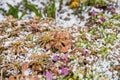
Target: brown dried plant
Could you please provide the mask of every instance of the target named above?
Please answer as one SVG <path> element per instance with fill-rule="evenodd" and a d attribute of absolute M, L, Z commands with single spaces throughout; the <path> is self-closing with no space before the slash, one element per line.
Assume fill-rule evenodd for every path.
<path fill-rule="evenodd" d="M 9 37 L 18 36 L 19 36 L 21 29 L 25 27 L 22 26 L 21 27 L 13 28 L 12 29 L 10 32 L 8 32 Z"/>
<path fill-rule="evenodd" d="M 33 53 L 29 58 L 31 62 L 30 61 L 29 65 L 32 69 L 33 73 L 38 70 L 43 69 L 41 70 L 46 69 L 48 68 L 45 68 L 49 66 L 48 65 L 52 64 L 53 65 L 51 60 L 48 59 L 50 58 L 48 54 L 44 53 L 41 53 L 40 55 Z"/>
<path fill-rule="evenodd" d="M 7 49 L 3 46 L 1 45 L 0 45 L 0 54 L 5 50 Z"/>
<path fill-rule="evenodd" d="M 14 16 L 8 16 L 4 22 L 3 21 L 2 26 L 7 27 L 5 26 L 10 27 L 16 27 L 18 25 L 17 21 L 19 20 L 16 19 L 12 17 Z"/>
<path fill-rule="evenodd" d="M 15 77 L 11 75 L 11 77 L 10 75 L 8 80 L 15 80 Z"/>
<path fill-rule="evenodd" d="M 27 50 L 25 49 L 24 42 L 23 40 L 17 40 L 16 42 L 12 43 L 9 47 L 9 48 L 13 54 L 16 54 L 20 53 L 24 54 L 27 53 Z"/>
<path fill-rule="evenodd" d="M 56 51 L 63 52 L 64 53 L 68 51 L 68 49 L 70 49 L 72 45 L 71 38 L 69 33 L 63 32 L 54 31 L 52 32 L 48 32 L 46 35 L 46 33 L 41 36 L 38 40 L 38 43 L 41 47 L 52 50 L 52 51 Z"/>
<path fill-rule="evenodd" d="M 3 35 L 5 32 L 4 33 L 4 29 L 1 23 L 0 25 L 0 35 Z"/>

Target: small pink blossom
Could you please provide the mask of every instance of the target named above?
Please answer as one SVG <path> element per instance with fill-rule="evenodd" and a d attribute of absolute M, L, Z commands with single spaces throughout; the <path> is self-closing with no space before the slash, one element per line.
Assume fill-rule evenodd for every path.
<path fill-rule="evenodd" d="M 53 76 L 52 77 L 52 73 L 47 71 L 46 74 L 46 80 L 52 80 Z"/>
<path fill-rule="evenodd" d="M 93 16 L 97 15 L 97 12 L 94 10 L 91 11 L 93 12 L 89 13 Z"/>
<path fill-rule="evenodd" d="M 115 10 L 113 9 L 109 10 L 111 11 L 111 14 L 116 14 Z"/>
<path fill-rule="evenodd" d="M 111 13 L 112 14 L 116 14 L 116 12 L 113 6 L 109 6 L 111 7 L 109 8 Z"/>
<path fill-rule="evenodd" d="M 88 54 L 88 51 L 86 49 L 85 54 Z"/>
<path fill-rule="evenodd" d="M 66 76 L 67 75 L 69 74 L 68 69 L 69 68 L 66 68 L 62 67 L 61 72 L 61 74 Z"/>
<path fill-rule="evenodd" d="M 65 55 L 61 58 L 63 62 L 69 62 L 69 60 L 68 55 L 70 54 L 63 54 Z"/>
<path fill-rule="evenodd" d="M 59 60 L 59 56 L 55 56 L 57 55 L 53 56 L 53 62 L 55 62 Z"/>
<path fill-rule="evenodd" d="M 86 57 L 87 55 L 88 57 L 89 53 L 86 49 L 85 54 Z"/>
<path fill-rule="evenodd" d="M 100 21 L 104 22 L 105 20 L 106 19 L 102 17 L 101 16 Z"/>

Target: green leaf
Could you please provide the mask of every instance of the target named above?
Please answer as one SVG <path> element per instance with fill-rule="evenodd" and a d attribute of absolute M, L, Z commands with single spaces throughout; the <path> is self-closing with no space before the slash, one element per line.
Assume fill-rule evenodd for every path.
<path fill-rule="evenodd" d="M 103 57 L 104 56 L 108 54 L 108 48 L 104 46 L 103 45 L 100 49 L 100 55 L 101 53 Z"/>
<path fill-rule="evenodd" d="M 42 11 L 40 9 L 39 14 L 39 15 L 37 16 L 42 17 Z"/>
<path fill-rule="evenodd" d="M 111 18 L 113 19 L 120 20 L 120 14 L 114 14 L 114 16 L 113 14 Z"/>
<path fill-rule="evenodd" d="M 21 16 L 20 17 L 21 20 L 22 18 L 26 13 L 26 11 L 23 11 Z"/>
<path fill-rule="evenodd" d="M 27 0 L 23 0 L 23 2 L 26 4 L 24 5 L 28 4 L 28 1 Z"/>
<path fill-rule="evenodd" d="M 80 5 L 79 9 L 80 7 L 80 10 L 83 10 L 83 5 Z"/>
<path fill-rule="evenodd" d="M 65 80 L 69 80 L 71 76 L 67 75 L 69 76 L 66 76 L 62 79 Z"/>
<path fill-rule="evenodd" d="M 4 12 L 2 13 L 6 15 L 7 13 L 4 9 L 0 8 L 0 11 Z"/>
<path fill-rule="evenodd" d="M 78 78 L 77 74 L 74 74 L 73 79 L 73 80 L 77 80 L 77 76 Z"/>
<path fill-rule="evenodd" d="M 50 5 L 45 5 L 46 12 L 44 13 L 47 13 L 47 17 L 50 17 L 55 18 L 56 9 L 55 4 L 56 3 L 52 1 L 51 0 Z"/>
<path fill-rule="evenodd" d="M 80 34 L 83 34 L 83 32 L 84 31 L 80 30 Z"/>
<path fill-rule="evenodd" d="M 36 16 L 42 17 L 42 13 L 40 9 L 40 13 L 38 10 L 35 5 L 31 4 L 30 3 L 29 5 L 27 0 L 24 0 L 25 6 L 26 8 L 32 11 L 36 14 Z"/>
<path fill-rule="evenodd" d="M 11 15 L 15 18 L 18 18 L 19 7 L 18 6 L 14 7 L 10 4 L 8 2 L 7 5 L 8 5 L 10 9 L 8 11 L 7 15 Z"/>
<path fill-rule="evenodd" d="M 75 79 L 69 78 L 69 80 L 73 80 Z"/>
<path fill-rule="evenodd" d="M 7 3 L 8 7 L 10 8 L 14 8 L 11 4 Z"/>
<path fill-rule="evenodd" d="M 74 60 L 76 58 L 73 56 L 68 57 L 71 59 L 69 60 Z"/>
<path fill-rule="evenodd" d="M 82 43 L 80 43 L 76 46 L 81 47 L 82 47 Z"/>
<path fill-rule="evenodd" d="M 34 36 L 33 34 L 29 34 L 26 36 L 26 40 L 32 41 Z"/>
<path fill-rule="evenodd" d="M 59 6 L 59 10 L 58 10 L 59 12 L 62 8 L 63 4 L 63 0 L 60 0 L 59 4 L 60 2 Z"/>
<path fill-rule="evenodd" d="M 108 42 L 112 45 L 114 45 L 114 41 L 112 40 L 111 40 Z"/>
<path fill-rule="evenodd" d="M 105 6 L 105 1 L 103 0 L 98 0 L 97 3 L 98 4 L 100 5 L 98 6 Z"/>
<path fill-rule="evenodd" d="M 26 6 L 26 8 L 27 8 L 34 12 L 36 15 L 39 15 L 38 10 L 35 6 L 36 5 L 28 4 L 24 6 Z"/>

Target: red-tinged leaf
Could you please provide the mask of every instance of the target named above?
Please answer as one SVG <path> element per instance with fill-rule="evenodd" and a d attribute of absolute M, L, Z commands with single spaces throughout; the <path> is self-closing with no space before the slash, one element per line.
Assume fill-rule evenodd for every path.
<path fill-rule="evenodd" d="M 27 52 L 27 50 L 23 48 L 22 49 L 22 54 L 26 54 Z"/>
<path fill-rule="evenodd" d="M 51 39 L 50 44 L 51 46 L 55 44 L 56 43 L 52 40 Z"/>
<path fill-rule="evenodd" d="M 8 80 L 15 80 L 15 77 L 11 75 Z"/>
<path fill-rule="evenodd" d="M 35 66 L 35 70 L 39 70 L 41 67 L 42 66 Z"/>
<path fill-rule="evenodd" d="M 42 36 L 41 33 L 37 32 L 36 33 L 35 35 L 38 37 L 41 37 Z"/>
<path fill-rule="evenodd" d="M 64 39 L 65 38 L 65 34 L 61 33 L 58 34 L 60 39 Z"/>
<path fill-rule="evenodd" d="M 46 49 L 50 49 L 51 47 L 51 45 L 50 44 L 46 44 Z"/>
<path fill-rule="evenodd" d="M 61 50 L 61 52 L 65 52 L 64 53 L 68 51 L 68 47 L 62 47 Z"/>
<path fill-rule="evenodd" d="M 29 76 L 29 80 L 40 80 L 37 75 L 31 75 L 33 76 Z"/>
<path fill-rule="evenodd" d="M 53 46 L 57 49 L 59 49 L 61 47 L 61 43 L 59 42 L 57 43 Z"/>
<path fill-rule="evenodd" d="M 53 71 L 53 73 L 58 74 L 59 70 L 58 72 L 58 68 L 54 68 Z"/>
<path fill-rule="evenodd" d="M 25 62 L 22 64 L 22 75 L 24 75 L 25 70 L 29 67 L 29 63 Z"/>

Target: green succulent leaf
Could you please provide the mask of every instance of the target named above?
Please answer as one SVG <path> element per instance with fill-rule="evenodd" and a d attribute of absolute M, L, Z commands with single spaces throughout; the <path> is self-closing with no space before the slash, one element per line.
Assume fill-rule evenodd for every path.
<path fill-rule="evenodd" d="M 36 15 L 39 15 L 38 9 L 34 6 L 36 5 L 29 4 L 24 5 L 27 6 L 25 7 L 29 9 L 34 12 L 35 12 Z"/>
<path fill-rule="evenodd" d="M 15 18 L 18 18 L 19 7 L 17 6 L 13 7 L 11 4 L 7 3 L 7 5 L 8 5 L 10 9 L 8 10 L 7 15 L 11 15 Z"/>
<path fill-rule="evenodd" d="M 39 13 L 39 11 L 36 7 L 35 5 L 31 4 L 29 4 L 27 0 L 24 0 L 25 6 L 26 8 L 32 11 L 37 15 L 35 16 L 38 16 L 42 17 L 42 16 L 41 9 Z"/>
<path fill-rule="evenodd" d="M 55 3 L 56 2 L 52 1 L 51 0 L 50 5 L 45 5 L 46 13 L 47 13 L 47 17 L 50 17 L 55 18 L 56 8 Z"/>

